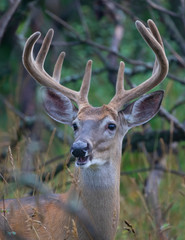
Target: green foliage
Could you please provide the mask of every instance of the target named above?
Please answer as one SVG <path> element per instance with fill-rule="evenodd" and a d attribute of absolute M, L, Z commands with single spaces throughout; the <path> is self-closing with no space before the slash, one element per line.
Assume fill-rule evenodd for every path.
<path fill-rule="evenodd" d="M 6 10 L 8 6 L 8 1 L 4 0 L 2 0 L 0 3 L 0 11 L 2 12 Z"/>
<path fill-rule="evenodd" d="M 133 17 L 145 21 L 150 17 L 156 22 L 161 34 L 171 47 L 165 44 L 166 53 L 170 61 L 170 73 L 175 76 L 169 76 L 158 86 L 154 90 L 162 89 L 166 91 L 162 106 L 169 112 L 182 124 L 185 120 L 183 103 L 171 111 L 178 101 L 184 100 L 184 84 L 175 81 L 175 77 L 184 81 L 184 67 L 182 63 L 185 58 L 185 54 L 181 48 L 177 37 L 172 34 L 165 20 L 166 13 L 152 8 L 148 2 L 143 0 L 137 1 L 116 1 L 118 5 L 114 6 L 115 15 L 103 5 L 102 1 L 81 1 L 81 5 L 77 7 L 77 1 L 54 1 L 52 7 L 49 1 L 22 1 L 16 10 L 6 27 L 0 46 L 0 154 L 1 168 L 10 170 L 6 176 L 8 181 L 13 168 L 24 169 L 26 160 L 26 166 L 30 164 L 30 168 L 56 192 L 64 191 L 70 187 L 71 177 L 66 166 L 69 159 L 70 145 L 73 139 L 71 127 L 58 124 L 46 117 L 41 105 L 39 88 L 23 68 L 21 59 L 24 43 L 31 33 L 39 30 L 42 34 L 41 40 L 51 26 L 55 31 L 54 41 L 46 60 L 45 69 L 51 74 L 55 62 L 60 51 L 65 51 L 66 55 L 62 71 L 61 84 L 63 80 L 65 86 L 75 90 L 79 90 L 87 60 L 93 59 L 93 70 L 89 101 L 94 106 L 100 106 L 109 102 L 114 95 L 117 70 L 121 56 L 126 57 L 125 89 L 130 89 L 129 80 L 133 85 L 138 85 L 151 76 L 152 69 L 146 67 L 142 64 L 130 64 L 129 59 L 141 61 L 150 65 L 155 61 L 153 53 L 143 40 L 134 25 Z M 138 149 L 133 149 L 129 141 L 136 131 L 147 134 L 145 127 L 136 128 L 128 133 L 127 146 L 123 153 L 121 172 L 130 174 L 121 176 L 120 188 L 121 196 L 120 200 L 121 206 L 120 222 L 116 239 L 156 240 L 156 229 L 154 217 L 150 215 L 150 210 L 147 205 L 144 192 L 146 180 L 151 172 L 146 169 L 157 162 L 150 163 L 148 156 L 151 152 L 146 150 L 151 140 L 144 146 L 140 142 Z M 165 156 L 165 168 L 176 170 L 176 174 L 164 173 L 159 185 L 159 203 L 165 218 L 160 230 L 168 233 L 169 239 L 183 240 L 185 235 L 184 221 L 185 207 L 185 188 L 184 179 L 177 174 L 185 171 L 185 141 L 179 140 L 179 144 L 170 145 L 161 140 L 156 142 L 155 150 L 159 145 Z M 20 197 L 29 192 L 27 187 L 18 188 L 17 183 L 5 183 L 1 182 L 0 189 L 5 198 Z M 164 118 L 157 116 L 149 122 L 149 130 L 153 131 L 174 130 L 175 126 Z M 118 22 L 123 27 L 124 33 L 116 55 L 113 55 L 111 51 L 107 51 L 104 47 L 111 48 L 114 36 L 114 32 Z M 160 1 L 161 6 L 168 10 L 179 9 L 180 1 Z M 0 12 L 2 17 L 10 6 L 6 0 L 0 0 Z M 56 16 L 62 19 L 70 26 L 71 30 L 49 15 L 46 10 L 53 12 Z M 11 164 L 7 149 L 10 145 L 14 158 L 14 165 Z M 55 175 L 56 168 L 62 163 L 65 165 L 64 170 Z M 183 35 L 183 27 L 177 24 L 176 28 Z M 126 225 L 125 220 L 132 224 L 133 230 Z M 147 171 L 135 172 L 131 171 L 143 168 Z M 176 17 L 171 17 L 174 23 L 178 21 Z M 55 157 L 59 157 L 50 164 L 48 163 Z M 40 46 L 41 41 L 36 46 L 37 52 Z M 122 11 L 121 6 L 125 7 L 128 11 Z M 170 142 L 173 143 L 173 136 Z M 157 161 L 162 161 L 160 157 Z"/>

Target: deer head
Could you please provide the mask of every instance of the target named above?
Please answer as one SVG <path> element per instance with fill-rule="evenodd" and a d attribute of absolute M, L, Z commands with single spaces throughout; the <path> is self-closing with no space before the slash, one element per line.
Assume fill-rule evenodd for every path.
<path fill-rule="evenodd" d="M 143 95 L 161 82 L 167 74 L 168 70 L 168 63 L 161 38 L 157 28 L 152 20 L 148 20 L 148 24 L 149 28 L 146 28 L 140 21 L 136 21 L 136 27 L 146 42 L 152 49 L 156 56 L 152 76 L 138 86 L 132 89 L 125 90 L 123 82 L 124 78 L 124 63 L 120 62 L 117 79 L 116 90 L 115 95 L 109 103 L 100 107 L 94 107 L 89 104 L 88 99 L 88 95 L 91 77 L 92 62 L 90 59 L 87 63 L 81 87 L 79 91 L 72 90 L 65 87 L 60 84 L 61 70 L 65 54 L 64 51 L 60 54 L 54 68 L 52 77 L 46 73 L 44 69 L 44 62 L 52 40 L 53 34 L 53 29 L 49 30 L 44 39 L 40 50 L 36 58 L 33 58 L 33 49 L 35 44 L 40 36 L 39 32 L 34 33 L 26 42 L 23 54 L 23 62 L 25 67 L 28 71 L 41 85 L 46 86 L 42 89 L 43 93 L 43 100 L 45 109 L 49 116 L 55 120 L 62 123 L 71 125 L 74 130 L 75 140 L 71 148 L 71 153 L 77 158 L 76 165 L 84 168 L 88 168 L 94 166 L 100 166 L 108 163 L 112 156 L 116 151 L 121 153 L 121 144 L 124 136 L 130 128 L 143 124 L 150 120 L 158 112 L 163 96 L 163 91 L 157 91 L 147 95 Z M 125 104 L 139 97 L 139 99 L 131 103 L 124 109 L 122 109 Z M 78 108 L 72 103 L 74 102 L 77 104 Z"/>

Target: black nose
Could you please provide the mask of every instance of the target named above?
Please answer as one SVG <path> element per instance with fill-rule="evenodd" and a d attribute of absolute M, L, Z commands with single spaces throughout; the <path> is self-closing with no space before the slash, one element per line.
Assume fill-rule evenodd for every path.
<path fill-rule="evenodd" d="M 88 142 L 85 142 L 80 140 L 78 141 L 73 143 L 72 147 L 71 148 L 71 154 L 75 157 L 85 157 L 87 152 L 88 152 L 89 148 L 89 146 Z"/>

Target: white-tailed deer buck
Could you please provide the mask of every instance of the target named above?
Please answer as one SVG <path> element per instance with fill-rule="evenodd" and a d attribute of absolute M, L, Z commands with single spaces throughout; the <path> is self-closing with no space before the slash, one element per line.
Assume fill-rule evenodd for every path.
<path fill-rule="evenodd" d="M 166 57 L 161 37 L 156 26 L 152 20 L 148 20 L 148 29 L 140 21 L 136 21 L 136 27 L 144 39 L 156 55 L 152 76 L 138 86 L 129 90 L 125 90 L 123 85 L 124 71 L 124 63 L 120 62 L 117 79 L 116 92 L 110 103 L 101 107 L 94 107 L 89 104 L 88 99 L 88 94 L 90 85 L 92 61 L 90 59 L 87 63 L 82 84 L 79 92 L 67 88 L 59 84 L 64 55 L 63 51 L 59 56 L 54 68 L 52 77 L 44 69 L 44 62 L 52 40 L 53 34 L 53 30 L 49 30 L 43 41 L 41 48 L 36 58 L 33 57 L 33 49 L 35 44 L 40 36 L 39 32 L 34 33 L 26 42 L 23 54 L 23 62 L 25 67 L 32 77 L 41 84 L 45 86 L 42 91 L 44 92 L 43 99 L 45 109 L 49 116 L 59 122 L 71 125 L 74 130 L 75 140 L 71 148 L 71 154 L 76 157 L 75 170 L 75 175 L 78 180 L 73 184 L 68 192 L 64 194 L 54 194 L 50 196 L 21 198 L 20 200 L 5 200 L 1 205 L 3 218 L 9 226 L 13 234 L 14 239 L 52 239 L 56 240 L 63 239 L 77 239 L 84 240 L 93 239 L 110 240 L 115 238 L 117 226 L 118 226 L 120 210 L 120 169 L 123 138 L 129 129 L 147 122 L 158 112 L 163 96 L 163 91 L 158 91 L 143 95 L 157 85 L 166 77 L 168 70 L 168 61 Z M 1 239 L 6 239 L 7 234 L 7 230 L 1 228 Z M 126 108 L 122 110 L 123 105 L 130 101 L 139 97 L 139 99 L 129 104 Z M 72 102 L 77 104 L 78 108 L 74 106 Z"/>

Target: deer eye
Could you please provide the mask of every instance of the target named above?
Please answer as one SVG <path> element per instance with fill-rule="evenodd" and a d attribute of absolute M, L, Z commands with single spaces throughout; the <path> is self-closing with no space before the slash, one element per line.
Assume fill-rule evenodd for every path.
<path fill-rule="evenodd" d="M 73 123 L 72 126 L 74 131 L 77 131 L 78 129 L 78 127 L 76 123 Z"/>
<path fill-rule="evenodd" d="M 116 129 L 116 125 L 113 123 L 109 123 L 108 125 L 108 129 L 112 131 L 114 131 Z"/>

